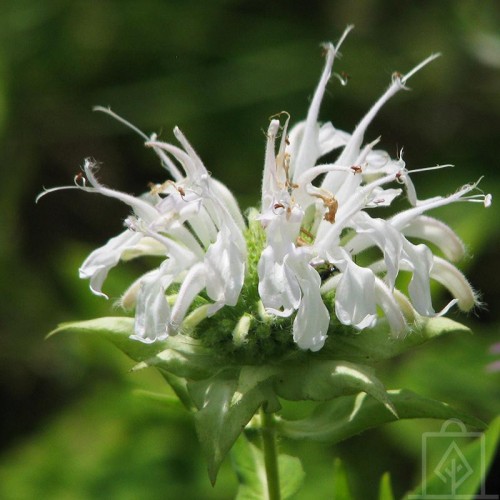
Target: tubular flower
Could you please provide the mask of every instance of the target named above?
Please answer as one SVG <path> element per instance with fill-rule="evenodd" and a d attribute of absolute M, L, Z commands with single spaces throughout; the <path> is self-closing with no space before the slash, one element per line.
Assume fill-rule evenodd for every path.
<path fill-rule="evenodd" d="M 217 313 L 224 317 L 224 310 L 234 307 L 234 341 L 243 346 L 257 324 L 290 318 L 293 341 L 302 349 L 318 351 L 339 323 L 361 330 L 385 321 L 393 335 L 401 335 L 416 318 L 443 315 L 455 304 L 465 312 L 475 305 L 477 297 L 467 280 L 453 263 L 464 255 L 464 246 L 451 228 L 426 214 L 431 209 L 461 201 L 491 203 L 491 195 L 482 195 L 477 186 L 479 181 L 462 187 L 450 195 L 418 200 L 412 178 L 415 173 L 450 165 L 414 170 L 407 169 L 402 157 L 392 158 L 384 151 L 374 148 L 379 140 L 363 145 L 365 132 L 380 108 L 400 90 L 404 90 L 410 77 L 437 57 L 432 55 L 406 74 L 395 73 L 389 86 L 350 134 L 318 121 L 319 110 L 338 50 L 348 32 L 348 28 L 337 45 L 325 44 L 326 62 L 306 118 L 289 130 L 289 115 L 285 111 L 271 118 L 267 133 L 260 209 L 251 213 L 247 226 L 234 198 L 227 188 L 211 176 L 183 134 L 175 127 L 174 133 L 182 148 L 141 134 L 159 157 L 172 179 L 153 187 L 144 196 L 136 197 L 106 188 L 96 179 L 94 162 L 87 160 L 73 187 L 115 198 L 129 205 L 134 213 L 125 220 L 126 230 L 89 255 L 80 268 L 80 277 L 89 279 L 92 292 L 98 295 L 110 269 L 120 261 L 148 255 L 163 259 L 158 267 L 139 278 L 123 295 L 122 306 L 135 309 L 135 339 L 151 342 L 190 328 Z M 447 288 L 453 298 L 440 312 L 433 309 L 430 290 L 432 279 Z M 389 206 L 405 193 L 410 207 L 388 218 L 377 217 L 377 208 Z M 255 244 L 248 241 L 254 225 L 259 227 L 262 242 L 254 259 Z M 397 278 L 402 271 L 412 275 L 406 290 L 397 290 Z M 335 150 L 340 151 L 334 163 L 321 163 L 321 158 Z M 255 297 L 257 314 L 252 316 L 248 310 L 248 297 Z M 428 242 L 443 255 L 439 257 L 423 242 Z"/>

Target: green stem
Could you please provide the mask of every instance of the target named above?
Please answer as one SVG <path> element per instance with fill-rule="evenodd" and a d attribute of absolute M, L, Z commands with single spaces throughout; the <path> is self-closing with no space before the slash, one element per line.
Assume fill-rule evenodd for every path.
<path fill-rule="evenodd" d="M 273 414 L 267 413 L 261 408 L 260 413 L 262 421 L 262 425 L 261 430 L 263 446 L 265 468 L 266 472 L 269 500 L 280 500 L 281 496 L 280 493 L 277 446 L 276 443 L 274 419 Z"/>

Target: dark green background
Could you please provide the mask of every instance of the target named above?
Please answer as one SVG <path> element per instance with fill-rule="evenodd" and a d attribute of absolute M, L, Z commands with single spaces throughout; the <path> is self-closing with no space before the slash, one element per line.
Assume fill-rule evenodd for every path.
<path fill-rule="evenodd" d="M 291 113 L 293 122 L 304 118 L 323 64 L 319 42 L 338 39 L 346 24 L 355 24 L 334 67 L 352 76 L 346 88 L 331 80 L 320 117 L 349 132 L 387 85 L 394 70 L 405 72 L 431 53 L 441 51 L 444 56 L 410 80 L 412 91 L 398 94 L 382 111 L 368 131 L 367 141 L 382 135 L 382 146 L 394 156 L 402 146 L 409 169 L 451 162 L 457 167 L 414 177 L 420 197 L 445 194 L 485 174 L 481 188 L 496 195 L 499 186 L 500 46 L 500 5 L 495 1 L 230 1 L 109 1 L 5 0 L 0 4 L 0 160 L 1 164 L 0 229 L 0 497 L 10 499 L 232 498 L 236 487 L 227 463 L 214 490 L 209 484 L 189 419 L 131 395 L 131 387 L 164 390 L 155 373 L 129 374 L 130 362 L 108 345 L 84 339 L 62 337 L 44 341 L 44 335 L 59 322 L 117 313 L 110 303 L 91 295 L 85 282 L 78 280 L 76 269 L 88 252 L 118 232 L 128 209 L 114 201 L 74 191 L 53 194 L 34 205 L 35 196 L 44 187 L 70 184 L 85 157 L 91 156 L 103 163 L 99 177 L 110 186 L 139 195 L 149 182 L 165 180 L 157 159 L 132 132 L 105 116 L 91 112 L 92 105 L 107 105 L 148 133 L 159 132 L 163 140 L 173 141 L 172 128 L 179 124 L 215 176 L 228 184 L 245 208 L 258 201 L 267 117 L 284 109 Z M 468 256 L 461 265 L 488 306 L 469 315 L 451 315 L 473 326 L 475 337 L 444 339 L 380 368 L 380 375 L 389 388 L 406 387 L 453 403 L 488 421 L 500 411 L 500 373 L 486 373 L 485 366 L 500 357 L 488 353 L 488 346 L 499 339 L 498 249 L 499 228 L 496 204 L 486 212 L 480 205 L 457 204 L 436 213 L 453 226 L 468 245 Z M 373 483 L 382 471 L 391 470 L 397 493 L 418 482 L 421 434 L 438 428 L 436 423 L 396 423 L 336 447 L 282 442 L 283 449 L 304 457 L 307 476 L 305 491 L 296 498 L 330 498 L 333 457 L 340 455 L 351 468 L 351 480 L 361 498 L 374 498 Z M 115 270 L 105 288 L 115 300 L 133 275 L 148 267 L 143 263 L 131 263 Z"/>

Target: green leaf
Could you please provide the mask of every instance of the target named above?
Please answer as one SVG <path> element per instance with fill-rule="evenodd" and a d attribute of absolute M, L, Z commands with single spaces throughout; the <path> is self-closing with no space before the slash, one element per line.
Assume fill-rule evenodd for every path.
<path fill-rule="evenodd" d="M 398 419 L 375 399 L 367 397 L 363 392 L 355 396 L 347 396 L 338 398 L 318 406 L 309 418 L 290 421 L 278 418 L 277 425 L 278 430 L 283 436 L 295 439 L 309 439 L 334 443 L 338 442 L 385 423 L 396 421 Z M 467 425 L 480 429 L 484 427 L 484 423 L 474 417 L 469 416 L 441 402 L 422 397 L 408 390 L 386 391 L 400 419 L 415 418 L 430 418 L 447 420 L 453 418 L 458 418 Z"/>
<path fill-rule="evenodd" d="M 111 342 L 134 361 L 140 362 L 152 357 L 159 352 L 165 349 L 166 343 L 160 341 L 152 344 L 148 344 L 135 340 L 130 339 L 130 335 L 134 334 L 134 319 L 126 317 L 104 317 L 86 321 L 65 323 L 58 326 L 58 328 L 51 332 L 47 337 L 60 333 L 74 333 L 90 335 L 105 339 Z"/>
<path fill-rule="evenodd" d="M 55 334 L 65 332 L 85 334 L 90 334 L 107 340 L 111 342 L 133 360 L 139 362 L 132 370 L 137 370 L 151 366 L 155 367 L 165 372 L 169 372 L 178 377 L 185 377 L 193 379 L 205 378 L 212 375 L 215 367 L 214 359 L 209 350 L 200 345 L 199 341 L 182 335 L 171 336 L 165 341 L 159 341 L 149 344 L 131 339 L 130 335 L 134 334 L 134 319 L 126 317 L 105 317 L 87 321 L 65 323 L 49 334 L 49 337 Z"/>
<path fill-rule="evenodd" d="M 214 484 L 221 463 L 246 425 L 266 399 L 266 392 L 258 386 L 242 394 L 238 392 L 238 376 L 231 370 L 226 370 L 209 379 L 187 383 L 190 396 L 199 410 L 195 414 L 195 426 L 201 446 L 208 463 L 208 470 L 210 481 Z"/>
<path fill-rule="evenodd" d="M 342 461 L 337 457 L 334 462 L 333 471 L 333 491 L 332 500 L 352 500 L 352 496 L 349 488 L 346 470 Z"/>
<path fill-rule="evenodd" d="M 394 495 L 392 489 L 390 478 L 390 474 L 387 472 L 382 475 L 379 487 L 379 500 L 394 500 Z"/>
<path fill-rule="evenodd" d="M 236 500 L 259 500 L 268 499 L 268 492 L 264 459 L 262 451 L 248 441 L 248 440 L 243 434 L 236 442 L 231 451 L 231 455 L 233 467 L 238 477 L 239 483 L 239 487 Z M 302 485 L 305 475 L 299 458 L 281 454 L 278 457 L 278 465 L 280 481 L 280 491 L 283 499 L 288 498 L 298 492 Z"/>
<path fill-rule="evenodd" d="M 376 328 L 363 330 L 358 333 L 348 333 L 343 331 L 333 335 L 331 339 L 320 352 L 315 355 L 324 359 L 336 359 L 368 364 L 391 358 L 422 344 L 436 337 L 447 334 L 472 333 L 469 328 L 448 318 L 439 317 L 423 320 L 402 338 L 394 338 L 389 332 L 388 326 L 382 321 Z"/>
<path fill-rule="evenodd" d="M 408 499 L 414 496 L 422 497 L 423 493 L 443 498 L 450 495 L 452 478 L 447 474 L 452 472 L 458 460 L 459 465 L 466 466 L 462 469 L 471 473 L 462 482 L 459 474 L 455 494 L 464 499 L 473 499 L 480 490 L 489 468 L 494 460 L 495 454 L 500 442 L 500 417 L 497 417 L 491 424 L 489 428 L 485 433 L 466 445 L 461 445 L 457 436 L 460 432 L 447 438 L 445 433 L 450 431 L 443 428 L 438 437 L 442 441 L 449 438 L 449 445 L 440 459 L 447 459 L 436 466 L 433 473 L 425 479 L 423 484 L 404 498 Z M 442 480 L 443 472 L 446 480 Z M 487 491 L 484 493 L 497 493 Z"/>
<path fill-rule="evenodd" d="M 275 380 L 274 385 L 277 394 L 287 400 L 305 400 L 324 401 L 341 396 L 366 392 L 385 405 L 387 409 L 395 414 L 395 411 L 383 385 L 374 375 L 371 369 L 367 367 L 346 362 L 314 360 L 314 362 L 295 364 L 289 368 L 282 369 Z"/>

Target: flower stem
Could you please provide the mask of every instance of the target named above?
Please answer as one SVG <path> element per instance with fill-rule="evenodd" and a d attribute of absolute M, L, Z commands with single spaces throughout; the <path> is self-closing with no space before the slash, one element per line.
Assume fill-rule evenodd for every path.
<path fill-rule="evenodd" d="M 263 446 L 265 468 L 266 472 L 269 500 L 280 500 L 281 496 L 280 491 L 278 463 L 278 456 L 276 443 L 274 419 L 272 413 L 267 413 L 261 408 L 260 412 L 262 424 L 261 430 Z"/>

